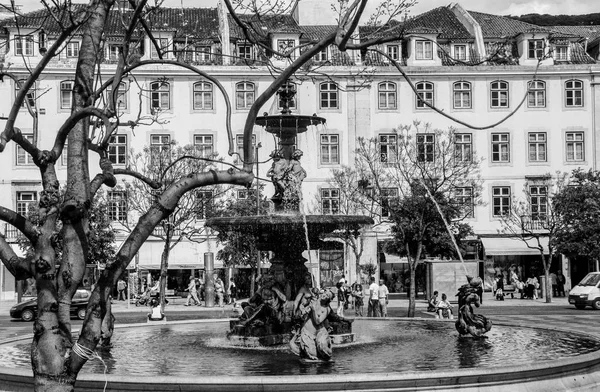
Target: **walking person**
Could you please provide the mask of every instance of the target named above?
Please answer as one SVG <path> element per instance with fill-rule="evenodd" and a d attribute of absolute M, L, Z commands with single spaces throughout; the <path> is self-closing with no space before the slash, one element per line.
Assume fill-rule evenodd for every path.
<path fill-rule="evenodd" d="M 371 283 L 369 287 L 369 294 L 368 313 L 367 317 L 379 317 L 379 302 L 378 297 L 379 287 L 375 281 L 375 276 L 370 278 Z"/>
<path fill-rule="evenodd" d="M 118 300 L 121 301 L 127 300 L 126 299 L 126 295 L 125 289 L 126 291 L 127 286 L 126 282 L 122 279 L 119 279 L 117 283 L 118 296 Z"/>
<path fill-rule="evenodd" d="M 337 316 L 342 317 L 344 317 L 344 309 L 346 306 L 345 283 L 345 279 L 343 283 L 341 279 L 339 283 L 338 281 L 338 289 L 337 293 L 338 301 L 338 306 L 336 312 Z"/>
<path fill-rule="evenodd" d="M 364 295 L 362 286 L 357 280 L 352 286 L 352 295 L 354 299 L 354 301 L 355 315 L 358 316 L 362 317 L 363 315 L 364 299 Z"/>
<path fill-rule="evenodd" d="M 217 299 L 218 306 L 220 307 L 224 307 L 224 286 L 223 282 L 220 277 L 216 277 L 214 286 Z"/>
<path fill-rule="evenodd" d="M 189 281 L 188 288 L 187 286 L 186 291 L 188 291 L 188 294 L 186 302 L 183 306 L 190 306 L 190 300 L 193 300 L 197 306 L 201 305 L 200 301 L 197 295 L 196 283 L 194 277 L 195 276 L 190 276 Z"/>
<path fill-rule="evenodd" d="M 380 317 L 387 317 L 387 306 L 389 302 L 389 291 L 386 285 L 385 284 L 384 280 L 380 280 L 379 289 L 378 289 L 379 311 Z"/>
<path fill-rule="evenodd" d="M 237 287 L 233 280 L 230 280 L 229 282 L 228 293 L 229 300 L 228 304 L 232 304 L 235 303 L 237 296 Z"/>
<path fill-rule="evenodd" d="M 565 297 L 565 293 L 564 286 L 566 282 L 566 278 L 563 274 L 560 268 L 557 272 L 557 296 Z"/>
<path fill-rule="evenodd" d="M 555 297 L 557 296 L 558 292 L 558 282 L 556 273 L 552 272 L 551 272 L 549 276 L 550 276 L 550 279 L 552 287 L 552 296 Z"/>

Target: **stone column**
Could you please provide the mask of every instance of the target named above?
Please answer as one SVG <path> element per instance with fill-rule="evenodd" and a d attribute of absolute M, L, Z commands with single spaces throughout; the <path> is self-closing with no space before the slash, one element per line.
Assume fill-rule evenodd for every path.
<path fill-rule="evenodd" d="M 214 254 L 211 252 L 205 252 L 204 255 L 205 277 L 205 307 L 214 307 L 215 302 L 214 275 Z"/>

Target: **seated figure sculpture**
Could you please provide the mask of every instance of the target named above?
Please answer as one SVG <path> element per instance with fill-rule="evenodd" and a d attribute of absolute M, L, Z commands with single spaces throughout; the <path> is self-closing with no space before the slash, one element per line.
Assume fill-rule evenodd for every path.
<path fill-rule="evenodd" d="M 483 282 L 481 278 L 475 277 L 467 276 L 468 283 L 460 287 L 457 294 L 459 302 L 458 318 L 455 324 L 456 329 L 460 335 L 465 335 L 469 334 L 475 337 L 482 337 L 486 332 L 490 330 L 492 326 L 492 322 L 482 315 L 474 313 L 472 305 L 480 307 L 480 295 Z"/>
<path fill-rule="evenodd" d="M 260 286 L 254 295 L 250 298 L 248 302 L 242 303 L 243 314 L 240 317 L 238 325 L 245 327 L 253 325 L 258 326 L 270 326 L 277 329 L 285 319 L 284 306 L 286 303 L 286 296 L 279 287 L 277 287 L 275 279 L 272 275 L 267 274 L 262 277 Z"/>
<path fill-rule="evenodd" d="M 304 314 L 304 321 L 301 327 L 295 331 L 290 341 L 290 349 L 297 355 L 304 359 L 316 361 L 330 361 L 332 356 L 332 343 L 329 335 L 330 329 L 328 320 L 349 323 L 353 321 L 338 316 L 331 308 L 330 304 L 334 296 L 333 292 L 329 290 L 316 290 L 308 306 L 300 306 L 301 310 Z"/>

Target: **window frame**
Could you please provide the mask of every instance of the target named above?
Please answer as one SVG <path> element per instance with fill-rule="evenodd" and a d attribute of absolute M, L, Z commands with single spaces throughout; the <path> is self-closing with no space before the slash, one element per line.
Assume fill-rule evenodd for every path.
<path fill-rule="evenodd" d="M 472 84 L 467 81 L 458 81 L 453 83 L 453 109 L 472 109 Z M 457 103 L 457 97 L 460 98 Z"/>
<path fill-rule="evenodd" d="M 528 189 L 529 191 L 529 209 L 530 217 L 532 221 L 546 221 L 548 216 L 548 185 L 529 185 Z M 543 190 L 543 193 L 538 191 Z"/>
<path fill-rule="evenodd" d="M 569 46 L 565 45 L 555 45 L 554 48 L 554 52 L 553 56 L 556 62 L 557 61 L 568 61 L 569 57 Z M 563 51 L 564 49 L 564 53 L 562 53 Z"/>
<path fill-rule="evenodd" d="M 33 35 L 15 35 L 14 39 L 15 45 L 15 53 L 14 51 L 15 56 L 20 56 L 29 57 L 34 56 L 35 51 L 34 48 L 35 43 Z"/>
<path fill-rule="evenodd" d="M 565 102 L 565 108 L 584 108 L 584 89 L 583 91 L 584 84 L 582 80 L 576 79 L 569 79 L 564 82 Z M 579 104 L 575 103 L 579 100 Z M 580 85 L 577 88 L 576 85 Z M 571 86 L 568 85 L 571 84 Z"/>
<path fill-rule="evenodd" d="M 502 80 L 497 80 L 490 82 L 490 109 L 506 109 L 510 107 L 510 99 L 509 82 Z M 493 101 L 497 101 L 496 105 Z M 505 103 L 503 106 L 503 101 Z M 505 87 L 502 86 L 505 85 Z"/>
<path fill-rule="evenodd" d="M 491 162 L 496 163 L 503 164 L 511 162 L 510 139 L 511 139 L 510 133 L 506 132 L 495 132 L 491 134 Z M 502 147 L 505 146 L 507 151 L 503 154 Z M 504 154 L 506 157 L 505 159 L 503 158 Z M 507 139 L 503 140 L 504 136 Z"/>
<path fill-rule="evenodd" d="M 547 162 L 548 158 L 548 140 L 546 132 L 528 132 L 527 137 L 527 154 L 529 162 L 536 163 Z"/>
<path fill-rule="evenodd" d="M 235 157 L 234 161 L 236 164 L 241 163 L 243 163 L 244 159 L 244 153 L 243 149 L 244 135 L 242 134 L 237 134 L 236 137 L 236 152 L 239 154 Z M 256 147 L 256 137 L 253 133 L 252 135 L 252 139 L 251 141 L 253 149 Z"/>
<path fill-rule="evenodd" d="M 501 218 L 511 213 L 512 205 L 512 192 L 510 186 L 492 186 L 492 216 L 495 218 Z M 495 212 L 499 209 L 498 213 Z"/>
<path fill-rule="evenodd" d="M 78 41 L 71 41 L 66 44 L 65 50 L 67 59 L 68 58 L 77 58 L 79 55 L 80 45 Z"/>
<path fill-rule="evenodd" d="M 212 47 L 209 45 L 198 45 L 194 47 L 194 58 L 196 62 L 201 63 L 206 63 L 211 61 L 212 59 Z"/>
<path fill-rule="evenodd" d="M 15 212 L 25 217 L 27 217 L 33 205 L 38 202 L 38 191 L 21 190 L 17 190 L 15 196 Z M 22 197 L 26 195 L 32 196 L 30 200 L 24 200 Z"/>
<path fill-rule="evenodd" d="M 431 133 L 417 133 L 415 140 L 416 142 L 417 162 L 426 162 L 430 163 L 435 161 L 436 150 L 435 145 L 435 134 Z"/>
<path fill-rule="evenodd" d="M 544 58 L 545 46 L 545 39 L 528 39 L 527 46 L 527 58 L 536 60 Z"/>
<path fill-rule="evenodd" d="M 321 213 L 324 215 L 336 215 L 340 214 L 340 192 L 339 188 L 320 188 L 321 200 Z"/>
<path fill-rule="evenodd" d="M 170 152 L 171 148 L 171 143 L 172 139 L 170 134 L 162 133 L 158 133 L 154 134 L 150 134 L 150 141 L 149 145 L 150 151 L 150 164 L 155 167 L 158 163 L 154 160 L 158 157 L 162 158 L 163 154 Z M 170 156 L 167 156 L 167 161 L 170 162 L 171 161 Z"/>
<path fill-rule="evenodd" d="M 35 165 L 33 157 L 25 150 L 19 144 L 15 143 L 16 148 L 15 155 L 15 166 L 24 167 L 30 167 Z M 33 134 L 23 133 L 22 137 L 26 139 L 30 142 L 33 142 Z M 23 163 L 19 163 L 20 159 Z"/>
<path fill-rule="evenodd" d="M 384 133 L 378 135 L 379 153 L 379 162 L 386 164 L 394 164 L 398 162 L 398 135 L 393 133 Z M 391 155 L 392 159 L 389 159 Z"/>
<path fill-rule="evenodd" d="M 254 102 L 256 95 L 256 87 L 254 83 L 246 81 L 242 81 L 235 84 L 236 99 L 236 110 L 249 110 Z"/>
<path fill-rule="evenodd" d="M 433 55 L 433 42 L 430 40 L 415 40 L 415 60 L 433 60 L 434 56 Z"/>
<path fill-rule="evenodd" d="M 474 218 L 475 216 L 474 211 L 475 213 L 474 189 L 470 185 L 466 187 L 454 187 L 454 199 L 456 204 L 463 207 L 467 207 L 465 209 L 466 214 L 465 215 L 466 218 Z"/>
<path fill-rule="evenodd" d="M 339 87 L 337 83 L 333 82 L 323 82 L 319 84 L 319 108 L 322 110 L 336 110 L 340 108 L 340 104 Z"/>
<path fill-rule="evenodd" d="M 394 199 L 399 197 L 399 193 L 398 188 L 392 187 L 385 187 L 381 189 L 380 199 L 381 215 L 382 217 L 387 218 L 391 217 L 390 200 Z"/>
<path fill-rule="evenodd" d="M 388 44 L 386 47 L 386 53 L 390 59 L 394 60 L 395 61 L 399 61 L 400 59 L 400 45 L 398 44 Z"/>
<path fill-rule="evenodd" d="M 122 81 L 119 84 L 117 92 L 117 98 L 116 102 L 117 106 L 117 110 L 128 111 L 128 88 L 127 83 Z M 112 96 L 112 84 L 107 87 L 107 100 L 112 99 L 111 94 Z"/>
<path fill-rule="evenodd" d="M 433 107 L 435 103 L 435 87 L 434 82 L 422 81 L 415 83 L 415 87 L 418 93 L 415 95 L 416 103 L 416 109 L 420 110 L 427 109 L 431 108 L 423 102 L 428 102 Z"/>
<path fill-rule="evenodd" d="M 253 46 L 247 43 L 237 44 L 238 59 L 243 60 L 254 60 L 254 55 Z M 242 52 L 246 52 L 244 53 L 242 55 Z"/>
<path fill-rule="evenodd" d="M 463 61 L 467 61 L 467 45 L 465 44 L 455 44 L 454 47 L 454 60 Z"/>
<path fill-rule="evenodd" d="M 313 61 L 316 62 L 324 62 L 329 61 L 328 47 L 326 47 L 317 52 L 313 58 Z"/>
<path fill-rule="evenodd" d="M 319 149 L 320 147 L 319 161 L 320 165 L 326 166 L 339 165 L 341 160 L 340 159 L 340 135 L 327 133 L 328 134 L 321 134 L 319 140 Z"/>
<path fill-rule="evenodd" d="M 569 131 L 565 133 L 565 158 L 566 162 L 585 162 L 585 133 L 582 131 Z M 572 147 L 572 157 L 570 157 L 570 147 Z M 578 153 L 581 156 L 578 159 Z M 581 135 L 580 139 L 576 138 Z M 579 145 L 579 149 L 577 148 Z"/>
<path fill-rule="evenodd" d="M 127 165 L 128 161 L 128 134 L 116 134 L 111 136 L 108 147 L 107 152 L 107 157 L 112 164 L 116 166 L 123 166 Z"/>
<path fill-rule="evenodd" d="M 196 191 L 196 204 L 200 207 L 196 211 L 196 219 L 200 220 L 204 220 L 208 218 L 209 213 L 212 208 L 214 204 L 214 190 L 198 189 Z"/>
<path fill-rule="evenodd" d="M 169 38 L 155 38 L 157 42 L 164 59 L 169 58 Z M 154 44 L 153 44 L 151 40 L 149 43 L 150 47 L 150 59 L 159 59 L 159 57 L 158 53 Z M 164 53 L 165 49 L 167 53 Z"/>
<path fill-rule="evenodd" d="M 455 155 L 454 153 L 455 158 L 460 162 L 471 162 L 473 159 L 473 133 L 455 133 L 454 135 Z"/>
<path fill-rule="evenodd" d="M 541 80 L 534 80 L 528 82 L 527 87 L 528 94 L 527 101 L 527 108 L 546 108 L 546 82 Z M 542 99 L 542 103 L 538 105 L 538 100 L 541 95 Z M 532 97 L 534 98 L 532 105 Z"/>
<path fill-rule="evenodd" d="M 108 208 L 107 215 L 108 219 L 112 222 L 117 222 L 122 224 L 126 224 L 128 220 L 128 198 L 127 191 L 121 190 L 111 190 L 107 192 L 107 200 Z"/>
<path fill-rule="evenodd" d="M 214 103 L 213 99 L 214 95 L 214 88 L 212 83 L 207 81 L 198 81 L 193 84 L 192 89 L 193 94 L 192 99 L 192 106 L 193 110 L 198 111 L 210 111 L 214 110 Z M 197 97 L 201 97 L 201 105 L 197 105 Z"/>
<path fill-rule="evenodd" d="M 378 110 L 397 110 L 397 96 L 398 98 L 397 89 L 397 85 L 395 82 L 387 81 L 382 82 L 378 83 Z"/>
<path fill-rule="evenodd" d="M 36 108 L 37 90 L 37 85 L 38 84 L 34 83 L 27 93 L 25 98 L 20 108 L 21 109 L 27 109 L 27 106 L 25 100 L 27 100 L 32 108 Z M 19 93 L 20 89 L 19 84 L 24 84 L 26 80 L 24 79 L 19 79 L 18 82 L 14 82 L 15 90 L 15 99 L 17 98 L 16 97 Z"/>
<path fill-rule="evenodd" d="M 198 154 L 199 157 L 207 158 L 211 157 L 214 153 L 214 134 L 208 134 L 204 133 L 202 134 L 198 133 L 193 135 L 193 145 L 195 150 Z"/>
<path fill-rule="evenodd" d="M 70 80 L 64 80 L 59 83 L 60 90 L 60 94 L 59 105 L 60 109 L 67 110 L 72 108 L 73 93 L 74 81 Z M 67 101 L 64 99 L 67 98 Z"/>
<path fill-rule="evenodd" d="M 151 113 L 154 114 L 171 110 L 171 84 L 166 81 L 154 81 L 150 83 L 151 98 L 150 101 L 151 102 L 150 107 Z M 165 102 L 164 98 L 166 95 L 166 107 L 162 107 Z M 159 106 L 154 106 L 156 102 Z"/>

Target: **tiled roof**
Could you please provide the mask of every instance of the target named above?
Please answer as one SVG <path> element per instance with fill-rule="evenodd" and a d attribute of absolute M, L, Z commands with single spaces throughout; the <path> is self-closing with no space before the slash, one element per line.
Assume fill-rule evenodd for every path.
<path fill-rule="evenodd" d="M 250 31 L 253 32 L 255 37 L 259 37 L 259 39 L 265 39 L 268 35 L 273 33 L 288 34 L 300 34 L 302 31 L 291 15 L 284 15 L 264 16 L 259 18 L 249 15 L 239 15 L 239 18 L 243 21 L 249 23 L 252 27 Z M 236 23 L 229 14 L 230 37 L 234 39 L 243 39 L 245 38 L 241 28 Z"/>
<path fill-rule="evenodd" d="M 548 28 L 539 26 L 505 17 L 496 15 L 472 11 L 468 11 L 471 16 L 478 22 L 481 27 L 484 39 L 487 38 L 506 38 L 514 36 L 521 33 L 548 33 L 552 31 Z"/>
<path fill-rule="evenodd" d="M 404 24 L 407 32 L 418 33 L 425 33 L 427 30 L 439 32 L 438 38 L 443 39 L 448 39 L 452 40 L 459 39 L 469 39 L 474 38 L 448 7 L 439 7 L 406 20 Z"/>
<path fill-rule="evenodd" d="M 564 34 L 568 34 L 584 38 L 586 38 L 590 41 L 600 38 L 600 26 L 550 26 L 549 28 L 556 32 Z"/>
<path fill-rule="evenodd" d="M 300 29 L 302 32 L 301 40 L 305 42 L 313 40 L 317 40 L 324 37 L 329 34 L 337 28 L 337 25 L 314 25 L 310 26 L 300 26 Z"/>

